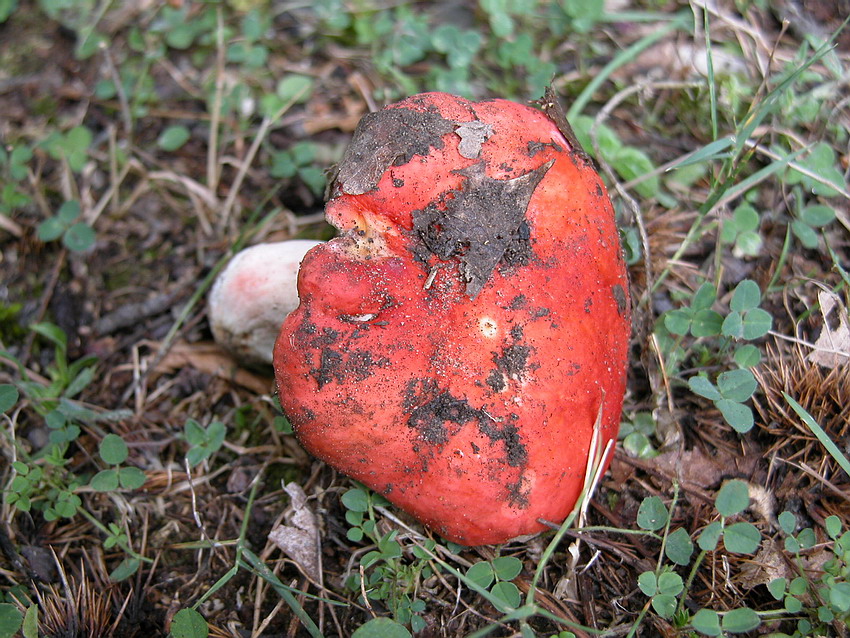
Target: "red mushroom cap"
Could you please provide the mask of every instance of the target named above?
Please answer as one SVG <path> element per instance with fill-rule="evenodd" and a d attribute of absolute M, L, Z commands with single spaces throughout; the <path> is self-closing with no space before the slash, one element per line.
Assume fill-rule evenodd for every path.
<path fill-rule="evenodd" d="M 309 252 L 299 274 L 300 307 L 286 319 L 275 348 L 274 362 L 281 404 L 303 446 L 314 455 L 380 493 L 449 540 L 468 545 L 497 543 L 544 529 L 541 519 L 558 523 L 568 515 L 582 490 L 594 425 L 601 411 L 601 444 L 616 437 L 623 398 L 630 324 L 628 286 L 612 208 L 602 182 L 585 156 L 544 112 L 503 100 L 476 102 L 441 93 L 416 95 L 363 119 L 341 164 L 326 211 L 342 236 Z"/>

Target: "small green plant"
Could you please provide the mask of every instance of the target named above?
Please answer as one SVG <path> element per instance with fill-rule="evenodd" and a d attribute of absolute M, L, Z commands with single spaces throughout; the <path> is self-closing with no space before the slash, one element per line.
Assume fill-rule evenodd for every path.
<path fill-rule="evenodd" d="M 96 238 L 95 231 L 85 221 L 78 221 L 81 214 L 80 203 L 74 200 L 63 203 L 55 215 L 41 222 L 37 229 L 37 235 L 40 240 L 46 242 L 53 241 L 61 237 L 64 246 L 74 252 L 85 252 L 93 246 Z"/>
<path fill-rule="evenodd" d="M 738 258 L 749 257 L 754 257 L 760 254 L 763 244 L 762 238 L 758 231 L 760 222 L 759 212 L 749 203 L 744 202 L 735 208 L 730 219 L 723 221 L 720 237 L 722 242 L 731 246 L 733 255 Z"/>
<path fill-rule="evenodd" d="M 603 124 L 598 124 L 595 131 L 601 157 L 625 181 L 648 175 L 652 175 L 655 168 L 651 158 L 643 150 L 623 143 L 618 134 L 611 128 Z M 570 121 L 579 142 L 588 153 L 594 154 L 594 147 L 591 131 L 595 120 L 591 117 L 582 115 L 574 118 Z M 641 179 L 635 186 L 635 191 L 640 195 L 647 198 L 658 197 L 661 193 L 659 177 L 653 176 Z"/>
<path fill-rule="evenodd" d="M 89 0 L 39 0 L 38 5 L 47 17 L 58 22 L 68 29 L 76 33 L 76 44 L 74 52 L 77 59 L 84 60 L 92 56 L 98 51 L 101 44 L 107 42 L 106 36 L 96 30 L 96 26 L 103 9 Z"/>
<path fill-rule="evenodd" d="M 209 634 L 209 629 L 206 621 L 200 613 L 190 607 L 186 609 L 182 609 L 175 614 L 172 620 L 170 633 L 173 638 L 206 638 Z"/>
<path fill-rule="evenodd" d="M 18 6 L 18 0 L 0 0 L 0 24 L 6 21 L 14 12 Z"/>
<path fill-rule="evenodd" d="M 773 598 L 782 604 L 781 608 L 764 612 L 756 612 L 747 608 L 738 609 L 722 614 L 704 609 L 697 612 L 691 620 L 692 627 L 704 635 L 719 636 L 722 632 L 739 633 L 755 629 L 766 622 L 787 619 L 794 621 L 797 626 L 792 634 L 777 632 L 770 634 L 779 638 L 803 638 L 814 635 L 830 635 L 832 622 L 845 627 L 850 619 L 850 532 L 844 531 L 839 517 L 829 516 L 824 522 L 824 528 L 833 545 L 829 550 L 833 556 L 823 564 L 821 575 L 812 579 L 805 568 L 802 553 L 813 549 L 817 543 L 817 536 L 811 528 L 797 529 L 796 516 L 785 510 L 777 518 L 785 536 L 785 551 L 791 556 L 799 575 L 793 578 L 779 577 L 767 582 L 767 588 Z M 758 531 L 748 530 L 742 535 L 737 533 L 730 542 L 736 547 L 743 537 L 749 549 Z M 728 504 L 736 502 L 740 495 L 729 498 Z M 723 532 L 728 535 L 732 527 Z"/>
<path fill-rule="evenodd" d="M 760 545 L 761 533 L 753 524 L 746 521 L 729 522 L 730 518 L 742 513 L 749 505 L 749 489 L 745 481 L 731 480 L 724 484 L 715 498 L 715 510 L 720 518 L 705 527 L 697 537 L 696 548 L 688 531 L 683 528 L 670 529 L 672 520 L 671 513 L 676 505 L 678 494 L 677 486 L 670 508 L 657 496 L 648 497 L 642 501 L 637 516 L 637 526 L 660 539 L 662 543 L 662 555 L 655 570 L 641 573 L 638 578 L 638 588 L 650 599 L 651 607 L 659 616 L 672 622 L 676 627 L 683 628 L 689 624 L 696 630 L 707 635 L 721 635 L 721 632 L 738 633 L 752 629 L 753 617 L 760 624 L 759 616 L 751 609 L 744 607 L 719 614 L 710 610 L 699 610 L 692 616 L 683 608 L 690 586 L 707 554 L 717 549 L 722 538 L 725 551 L 740 554 L 754 554 Z M 676 568 L 689 566 L 697 546 L 700 550 L 685 580 L 676 572 Z M 645 609 L 633 627 L 630 635 L 634 634 L 642 619 Z"/>
<path fill-rule="evenodd" d="M 137 468 L 123 465 L 129 454 L 126 443 L 116 434 L 106 434 L 99 445 L 99 458 L 111 468 L 100 471 L 90 478 L 82 473 L 78 474 L 70 469 L 67 454 L 71 445 L 82 434 L 81 426 L 127 417 L 127 411 L 96 412 L 78 403 L 75 399 L 92 381 L 96 357 L 85 357 L 69 363 L 67 353 L 67 337 L 61 329 L 49 322 L 32 325 L 31 329 L 54 345 L 53 362 L 45 368 L 49 378 L 48 384 L 31 379 L 25 367 L 8 352 L 0 352 L 0 357 L 16 365 L 21 376 L 16 385 L 0 384 L 0 414 L 6 413 L 19 403 L 21 390 L 36 415 L 42 418 L 50 431 L 47 444 L 41 449 L 30 452 L 15 441 L 16 459 L 11 463 L 12 472 L 3 493 L 6 504 L 21 512 L 39 511 L 46 521 L 73 518 L 81 514 L 105 535 L 104 547 L 118 546 L 128 555 L 110 575 L 113 580 L 122 580 L 136 572 L 142 562 L 151 561 L 133 550 L 127 533 L 114 523 L 106 525 L 86 510 L 78 492 L 86 485 L 96 491 L 106 492 L 120 489 L 137 489 L 145 482 L 145 474 Z"/>
<path fill-rule="evenodd" d="M 0 603 L 0 638 L 11 638 L 16 635 L 22 626 L 24 618 L 22 614 L 15 605 L 8 603 Z"/>
<path fill-rule="evenodd" d="M 776 637 L 797 638 L 813 635 L 828 635 L 830 623 L 846 624 L 850 618 L 850 531 L 845 531 L 838 516 L 829 516 L 823 525 L 831 542 L 831 558 L 824 563 L 820 576 L 810 579 L 802 554 L 813 549 L 819 541 L 811 528 L 797 529 L 797 518 L 787 510 L 777 517 L 786 541 L 784 547 L 800 575 L 791 579 L 783 577 L 772 579 L 766 586 L 774 599 L 783 604 L 778 610 L 757 611 L 745 606 L 722 612 L 701 608 L 690 614 L 685 609 L 684 604 L 696 574 L 708 553 L 722 550 L 731 554 L 754 555 L 761 545 L 762 533 L 751 522 L 731 520 L 749 507 L 750 499 L 749 485 L 741 480 L 730 480 L 723 485 L 716 495 L 714 508 L 719 518 L 705 526 L 696 537 L 696 546 L 684 528 L 670 530 L 677 492 L 669 509 L 658 496 L 643 499 L 637 514 L 637 526 L 652 536 L 661 532 L 662 556 L 655 570 L 640 573 L 637 587 L 648 597 L 654 612 L 679 628 L 690 627 L 702 635 L 717 636 L 750 632 L 764 624 L 790 619 L 796 622 L 794 634 L 772 633 Z M 676 572 L 677 568 L 691 566 L 686 579 Z M 632 631 L 632 636 L 641 622 L 642 613 Z"/>
<path fill-rule="evenodd" d="M 510 94 L 520 92 L 523 88 L 519 80 L 517 70 L 525 68 L 525 80 L 530 95 L 542 95 L 545 88 L 551 81 L 557 70 L 555 63 L 542 61 L 535 51 L 536 44 L 532 35 L 528 31 L 515 34 L 514 38 L 502 40 L 498 45 L 495 58 L 500 67 L 507 72 L 501 81 Z"/>
<path fill-rule="evenodd" d="M 269 49 L 263 42 L 266 34 L 270 32 L 272 25 L 271 17 L 255 8 L 249 11 L 242 17 L 240 33 L 241 37 L 230 43 L 227 48 L 226 56 L 228 61 L 244 65 L 247 71 L 262 69 L 265 65 L 269 55 Z"/>
<path fill-rule="evenodd" d="M 398 532 L 394 530 L 382 535 L 377 532 L 375 508 L 390 505 L 383 497 L 362 487 L 355 487 L 344 493 L 341 499 L 346 509 L 346 520 L 351 526 L 348 532 L 348 539 L 357 542 L 367 539 L 373 542 L 376 548 L 365 553 L 360 560 L 364 576 L 359 573 L 352 574 L 345 583 L 352 592 L 364 592 L 369 599 L 383 601 L 389 608 L 395 621 L 402 625 L 409 625 L 414 632 L 424 629 L 426 622 L 420 614 L 425 611 L 425 603 L 415 595 L 420 580 L 429 578 L 433 572 L 428 560 L 436 545 L 433 541 L 426 541 L 423 548 L 415 545 L 410 549 L 408 558 L 398 538 Z"/>
<path fill-rule="evenodd" d="M 802 554 L 814 548 L 819 539 L 812 528 L 803 528 L 799 532 L 796 518 L 792 513 L 785 511 L 778 516 L 779 525 L 786 536 L 784 546 L 787 553 L 792 555 L 799 576 L 792 579 L 776 578 L 767 585 L 774 598 L 783 601 L 785 612 L 798 616 L 803 615 L 808 616 L 799 620 L 793 638 L 799 638 L 810 635 L 828 635 L 831 622 L 844 627 L 850 620 L 850 551 L 850 531 L 844 531 L 840 519 L 833 515 L 827 517 L 824 521 L 824 528 L 828 537 L 832 541 L 831 558 L 824 563 L 820 577 L 813 580 L 804 565 Z M 836 444 L 817 422 L 798 402 L 785 393 L 785 399 L 830 455 L 845 472 L 850 472 L 850 461 Z M 809 601 L 816 601 L 816 607 L 806 606 Z"/>
<path fill-rule="evenodd" d="M 340 0 L 323 0 L 313 3 L 312 9 L 322 26 L 322 35 L 369 48 L 375 69 L 397 87 L 388 91 L 388 97 L 396 98 L 424 90 L 438 90 L 471 97 L 480 92 L 482 81 L 490 94 L 508 97 L 539 97 L 559 69 L 545 52 L 562 40 L 566 32 L 581 27 L 588 28 L 594 19 L 586 9 L 575 9 L 576 16 L 570 16 L 555 3 L 519 2 L 512 0 L 481 0 L 478 4 L 479 11 L 470 11 L 470 21 L 462 25 L 438 20 L 430 10 L 401 5 L 393 9 L 378 9 L 368 5 L 349 13 Z M 601 10 L 601 3 L 593 2 L 593 10 Z"/>
<path fill-rule="evenodd" d="M 209 458 L 221 448 L 225 439 L 227 429 L 224 423 L 219 421 L 213 421 L 205 428 L 194 419 L 188 419 L 184 427 L 183 435 L 190 447 L 186 456 L 189 466 L 193 468 Z"/>
<path fill-rule="evenodd" d="M 165 45 L 178 50 L 187 50 L 197 41 L 202 44 L 208 45 L 212 43 L 212 38 L 216 28 L 216 14 L 213 6 L 189 18 L 189 6 L 174 7 L 163 5 L 156 18 L 148 28 L 149 33 L 157 34 L 164 38 Z"/>
<path fill-rule="evenodd" d="M 383 617 L 378 617 L 370 620 L 355 630 L 352 634 L 352 638 L 374 638 L 378 637 L 385 638 L 411 638 L 411 633 L 401 624 L 389 618 Z"/>
<path fill-rule="evenodd" d="M 16 460 L 12 465 L 15 475 L 9 484 L 6 494 L 6 502 L 22 512 L 30 512 L 33 507 L 33 501 L 44 493 L 43 502 L 36 505 L 43 505 L 45 520 L 55 520 L 62 517 L 71 519 L 76 513 L 81 501 L 73 492 L 80 484 L 73 481 L 67 482 L 61 487 L 51 487 L 47 482 L 54 472 L 50 472 L 55 464 L 47 462 L 47 473 L 40 466 L 32 466 Z"/>
<path fill-rule="evenodd" d="M 830 206 L 823 204 L 807 204 L 799 208 L 796 213 L 795 218 L 791 223 L 791 229 L 793 233 L 804 247 L 813 250 L 818 248 L 819 230 L 831 223 L 836 217 L 836 211 Z"/>
<path fill-rule="evenodd" d="M 655 436 L 656 430 L 656 423 L 651 412 L 638 412 L 629 420 L 625 420 L 620 424 L 619 437 L 625 450 L 631 455 L 643 459 L 652 458 L 658 455 L 652 440 Z"/>
<path fill-rule="evenodd" d="M 772 317 L 768 312 L 760 308 L 761 298 L 761 292 L 757 284 L 751 280 L 742 280 L 735 288 L 730 304 L 730 311 L 723 320 L 721 327 L 721 334 L 732 339 L 743 339 L 749 341 L 761 338 L 768 333 L 772 326 Z"/>
<path fill-rule="evenodd" d="M 752 409 L 743 403 L 751 398 L 756 389 L 757 385 L 755 378 L 750 370 L 742 369 L 719 373 L 714 384 L 707 376 L 699 375 L 692 377 L 688 380 L 688 385 L 692 392 L 707 399 L 711 400 L 727 422 L 738 432 L 743 434 L 749 431 L 754 426 L 754 419 Z"/>
<path fill-rule="evenodd" d="M 49 383 L 45 384 L 30 378 L 25 367 L 10 353 L 0 351 L 0 355 L 18 368 L 21 378 L 16 385 L 26 395 L 34 409 L 43 416 L 50 431 L 49 440 L 51 446 L 65 446 L 78 437 L 80 432 L 79 422 L 113 418 L 116 414 L 105 413 L 100 415 L 82 406 L 74 400 L 94 379 L 94 366 L 98 359 L 93 356 L 85 356 L 72 362 L 68 362 L 67 349 L 67 337 L 59 327 L 50 323 L 45 322 L 31 325 L 32 330 L 53 344 L 54 348 L 52 363 L 45 369 L 49 377 Z M 55 455 L 57 463 L 64 454 L 65 447 Z M 48 446 L 44 451 L 48 456 L 56 450 Z"/>
<path fill-rule="evenodd" d="M 755 345 L 741 342 L 762 338 L 772 328 L 772 316 L 760 307 L 761 293 L 757 284 L 750 280 L 743 280 L 737 285 L 732 294 L 728 312 L 725 316 L 713 309 L 718 294 L 713 283 L 705 282 L 694 294 L 689 305 L 666 312 L 663 316 L 663 327 L 671 334 L 680 337 L 679 342 L 666 341 L 672 356 L 677 363 L 687 356 L 682 352 L 676 352 L 682 337 L 690 335 L 697 339 L 712 339 L 716 350 L 715 355 L 704 342 L 697 351 L 703 356 L 702 364 L 708 363 L 709 357 L 721 358 L 729 352 L 738 368 L 719 373 L 713 382 L 705 373 L 693 376 L 687 382 L 692 392 L 712 401 L 727 422 L 739 433 L 746 433 L 754 426 L 752 409 L 745 404 L 758 388 L 755 378 L 749 368 L 758 364 L 761 355 Z"/>
<path fill-rule="evenodd" d="M 813 548 L 817 543 L 817 538 L 811 527 L 797 531 L 796 516 L 786 511 L 780 514 L 778 518 L 781 529 L 785 535 L 785 551 L 792 555 L 800 575 L 790 580 L 783 577 L 772 580 L 768 585 L 768 590 L 777 601 L 781 601 L 787 614 L 809 616 L 797 621 L 796 631 L 792 634 L 793 638 L 800 638 L 811 635 L 828 635 L 832 622 L 846 627 L 850 619 L 850 531 L 843 530 L 840 519 L 832 514 L 824 520 L 824 527 L 833 547 L 829 548 L 833 557 L 824 563 L 820 577 L 811 581 L 804 567 L 802 553 Z M 807 606 L 814 600 L 816 606 Z"/>
<path fill-rule="evenodd" d="M 127 133 L 132 133 L 135 119 L 147 115 L 149 108 L 160 100 L 151 71 L 153 64 L 165 56 L 166 48 L 157 34 L 142 30 L 135 26 L 130 28 L 127 37 L 127 49 L 119 53 L 115 63 L 116 67 L 115 72 L 105 75 L 94 86 L 94 96 L 101 101 L 120 101 L 126 98 L 126 112 L 123 112 L 124 106 L 119 106 L 122 115 L 129 119 L 125 123 L 129 128 Z M 118 154 L 121 158 L 123 154 L 119 148 Z"/>
<path fill-rule="evenodd" d="M 681 577 L 669 567 L 664 566 L 658 574 L 649 571 L 641 573 L 638 579 L 638 586 L 643 594 L 651 599 L 652 607 L 658 615 L 664 618 L 672 618 L 675 613 L 677 604 L 677 598 L 684 589 L 684 583 Z"/>
<path fill-rule="evenodd" d="M 516 585 L 511 581 L 519 575 L 523 566 L 522 561 L 515 557 L 509 556 L 495 558 L 491 561 L 481 561 L 473 564 L 466 572 L 467 577 L 481 587 L 489 590 L 492 595 L 509 607 L 516 608 L 521 604 L 521 594 Z"/>
<path fill-rule="evenodd" d="M 275 92 L 263 95 L 260 101 L 260 109 L 265 117 L 272 118 L 277 114 L 286 109 L 288 104 L 299 103 L 308 100 L 313 87 L 313 80 L 306 76 L 295 74 L 289 74 L 280 80 L 277 84 Z"/>
<path fill-rule="evenodd" d="M 785 184 L 791 186 L 800 184 L 806 192 L 825 197 L 832 197 L 838 195 L 840 190 L 846 188 L 846 182 L 843 174 L 840 169 L 834 149 L 824 140 L 814 145 L 809 154 L 797 163 L 804 171 L 793 168 L 788 169 L 783 178 Z"/>
<path fill-rule="evenodd" d="M 99 456 L 103 462 L 114 467 L 99 472 L 93 476 L 89 484 L 95 491 L 113 491 L 120 488 L 133 490 L 141 487 L 146 479 L 144 472 L 133 466 L 120 467 L 129 456 L 128 446 L 120 436 L 110 433 L 103 438 L 99 446 Z"/>
<path fill-rule="evenodd" d="M 19 399 L 19 393 L 16 387 L 10 384 L 0 384 L 0 414 L 3 414 L 15 406 Z"/>
<path fill-rule="evenodd" d="M 667 312 L 663 316 L 664 325 L 671 334 L 684 336 L 689 333 L 695 338 L 715 336 L 719 334 L 723 320 L 722 315 L 712 309 L 717 297 L 716 287 L 711 282 L 704 282 L 692 296 L 690 304 Z"/>
<path fill-rule="evenodd" d="M 163 129 L 157 140 L 157 145 L 162 149 L 169 152 L 175 151 L 182 147 L 190 138 L 190 132 L 188 128 L 182 125 L 173 125 Z"/>
<path fill-rule="evenodd" d="M 92 143 L 93 137 L 91 130 L 84 126 L 80 125 L 72 128 L 66 132 L 54 131 L 47 136 L 39 145 L 55 160 L 65 161 L 70 169 L 76 173 L 81 172 L 89 158 L 88 150 Z"/>
<path fill-rule="evenodd" d="M 289 179 L 298 176 L 310 189 L 314 195 L 319 196 L 323 193 L 326 183 L 324 171 L 316 166 L 316 145 L 311 142 L 300 142 L 285 151 L 276 151 L 271 154 L 271 163 L 270 172 L 273 177 Z"/>

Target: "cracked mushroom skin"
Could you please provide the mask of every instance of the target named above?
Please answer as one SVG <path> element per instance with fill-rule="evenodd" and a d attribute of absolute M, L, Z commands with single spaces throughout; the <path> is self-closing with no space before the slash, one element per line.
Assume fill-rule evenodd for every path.
<path fill-rule="evenodd" d="M 602 183 L 585 154 L 569 142 L 574 137 L 545 112 L 503 100 L 473 102 L 443 93 L 424 93 L 364 117 L 338 169 L 325 212 L 341 236 L 307 253 L 299 274 L 300 307 L 285 320 L 273 354 L 281 405 L 302 445 L 315 456 L 376 491 L 445 538 L 464 545 L 496 544 L 546 529 L 541 520 L 561 523 L 573 508 L 581 492 L 595 423 L 599 421 L 602 446 L 616 438 L 622 405 L 630 325 L 628 285 L 612 208 Z"/>

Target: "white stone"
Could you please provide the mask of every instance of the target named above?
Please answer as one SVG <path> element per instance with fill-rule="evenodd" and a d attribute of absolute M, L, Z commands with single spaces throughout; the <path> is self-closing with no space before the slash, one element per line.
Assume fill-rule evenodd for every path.
<path fill-rule="evenodd" d="M 245 249 L 235 255 L 214 284 L 208 300 L 208 317 L 215 341 L 233 354 L 240 362 L 251 365 L 271 365 L 273 347 L 283 321 L 299 304 L 296 285 L 300 264 L 306 252 L 323 242 L 311 240 L 289 240 L 281 242 L 260 244 Z"/>

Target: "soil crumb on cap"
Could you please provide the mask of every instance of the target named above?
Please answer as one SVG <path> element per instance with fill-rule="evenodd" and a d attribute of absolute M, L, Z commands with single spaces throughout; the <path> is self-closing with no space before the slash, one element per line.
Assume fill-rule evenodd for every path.
<path fill-rule="evenodd" d="M 454 131 L 456 123 L 432 112 L 423 112 L 397 108 L 368 114 L 359 123 L 351 141 L 338 167 L 336 182 L 344 193 L 355 195 L 363 194 L 375 188 L 386 170 L 392 165 L 401 166 L 417 155 L 426 156 L 432 147 L 440 150 L 444 145 L 442 137 Z"/>
<path fill-rule="evenodd" d="M 442 260 L 457 259 L 468 297 L 474 299 L 489 279 L 493 271 L 504 257 L 526 252 L 516 245 L 529 242 L 530 232 L 525 217 L 528 204 L 535 189 L 554 162 L 553 160 L 515 179 L 503 180 L 494 179 L 486 176 L 484 161 L 458 172 L 467 178 L 461 190 L 454 192 L 439 205 L 435 201 L 424 209 L 413 212 L 414 229 L 422 241 L 416 248 L 418 257 L 427 263 L 430 254 Z"/>

